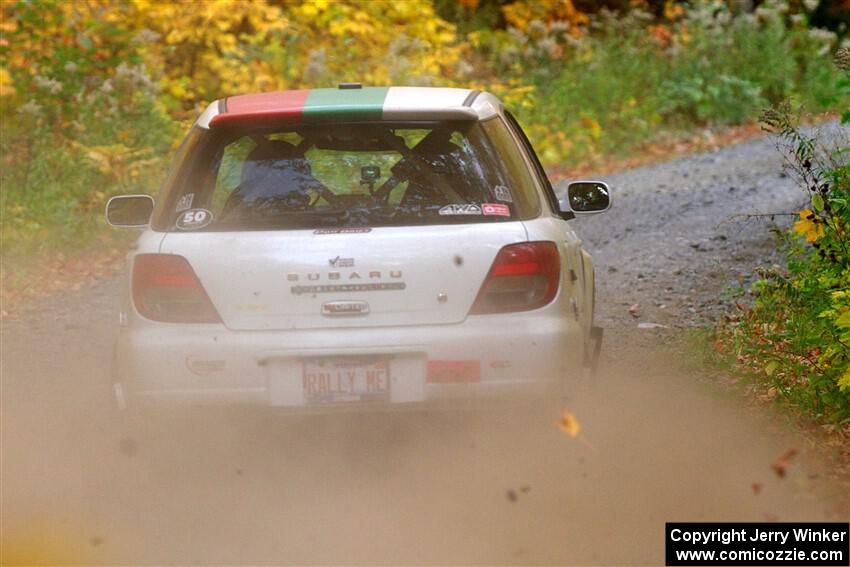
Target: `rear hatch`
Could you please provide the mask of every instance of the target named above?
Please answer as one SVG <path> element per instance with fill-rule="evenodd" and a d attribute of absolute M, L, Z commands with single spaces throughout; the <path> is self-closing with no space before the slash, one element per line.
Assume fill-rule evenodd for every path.
<path fill-rule="evenodd" d="M 498 252 L 505 245 L 528 240 L 522 222 L 500 222 L 406 227 L 382 227 L 359 229 L 168 233 L 161 245 L 161 253 L 182 255 L 187 258 L 226 326 L 235 330 L 263 330 L 345 328 L 458 323 L 465 319 Z"/>
<path fill-rule="evenodd" d="M 237 100 L 228 101 L 230 118 L 201 133 L 158 203 L 153 228 L 167 233 L 159 252 L 186 257 L 226 327 L 237 330 L 343 328 L 459 323 L 467 316 L 499 251 L 506 245 L 528 240 L 522 220 L 539 216 L 541 207 L 532 176 L 509 131 L 501 120 L 477 121 L 470 112 L 454 113 L 448 120 L 402 121 L 386 118 L 372 98 L 386 93 L 365 89 L 352 97 L 360 106 L 338 101 L 328 107 L 325 98 L 342 96 L 335 91 L 310 93 L 302 113 L 258 121 L 234 111 Z M 139 297 L 167 297 L 174 305 L 206 298 L 198 292 L 150 289 Z M 160 273 L 149 269 L 151 286 L 192 286 L 195 277 Z M 520 296 L 525 292 L 505 284 L 493 289 L 502 297 Z M 285 107 L 278 96 L 270 109 Z M 515 282 L 536 284 L 527 278 Z"/>

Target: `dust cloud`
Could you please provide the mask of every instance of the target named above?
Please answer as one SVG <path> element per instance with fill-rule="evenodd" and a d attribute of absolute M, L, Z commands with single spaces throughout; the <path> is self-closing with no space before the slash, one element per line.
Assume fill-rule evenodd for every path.
<path fill-rule="evenodd" d="M 619 348 L 604 359 L 599 376 L 573 380 L 567 400 L 479 403 L 416 411 L 287 416 L 263 407 L 158 409 L 127 416 L 115 410 L 108 384 L 110 323 L 89 311 L 71 330 L 57 333 L 50 317 L 5 326 L 3 339 L 2 536 L 4 563 L 147 564 L 183 563 L 250 564 L 268 563 L 661 564 L 664 521 L 837 520 L 848 517 L 848 483 L 830 476 L 828 464 L 773 421 L 683 374 L 669 356 Z M 772 470 L 770 462 L 792 446 L 802 451 L 782 478 Z M 564 404 L 582 427 L 574 439 L 557 425 Z"/>

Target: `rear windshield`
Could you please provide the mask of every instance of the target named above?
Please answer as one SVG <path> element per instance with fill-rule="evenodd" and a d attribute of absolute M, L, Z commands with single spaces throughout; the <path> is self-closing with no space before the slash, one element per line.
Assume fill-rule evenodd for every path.
<path fill-rule="evenodd" d="M 204 132 L 171 186 L 166 188 L 166 198 L 157 217 L 159 230 L 199 230 L 203 231 L 309 229 L 341 229 L 371 227 L 508 221 L 531 218 L 539 215 L 539 201 L 532 177 L 501 120 L 482 122 L 411 124 L 340 124 L 282 129 L 216 129 Z"/>

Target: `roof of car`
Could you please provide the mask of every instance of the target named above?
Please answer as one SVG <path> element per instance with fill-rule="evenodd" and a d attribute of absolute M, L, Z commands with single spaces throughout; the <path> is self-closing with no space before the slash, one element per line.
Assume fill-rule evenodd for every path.
<path fill-rule="evenodd" d="M 343 84 L 338 88 L 304 89 L 232 96 L 213 102 L 195 123 L 204 128 L 240 123 L 279 123 L 316 124 L 338 122 L 428 120 L 477 120 L 481 118 L 480 110 L 473 106 L 482 92 L 470 89 L 423 87 L 362 87 L 358 84 Z M 485 93 L 485 98 L 496 99 Z"/>

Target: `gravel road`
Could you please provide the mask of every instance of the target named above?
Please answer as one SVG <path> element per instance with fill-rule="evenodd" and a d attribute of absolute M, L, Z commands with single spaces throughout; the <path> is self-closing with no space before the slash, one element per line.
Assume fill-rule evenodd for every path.
<path fill-rule="evenodd" d="M 679 159 L 661 165 L 636 169 L 601 178 L 611 184 L 616 206 L 608 213 L 577 220 L 577 229 L 596 260 L 599 283 L 603 324 L 609 326 L 628 326 L 627 307 L 637 302 L 641 305 L 642 320 L 678 327 L 689 327 L 707 322 L 728 306 L 727 298 L 753 281 L 753 267 L 779 261 L 769 227 L 776 225 L 784 228 L 797 218 L 786 216 L 749 218 L 746 214 L 792 213 L 801 209 L 806 195 L 782 169 L 782 160 L 771 138 L 764 137 L 756 141 Z"/>
<path fill-rule="evenodd" d="M 664 521 L 785 521 L 846 520 L 850 511 L 848 484 L 829 475 L 826 456 L 813 450 L 777 417 L 751 407 L 688 370 L 684 358 L 662 348 L 675 329 L 703 324 L 722 310 L 724 290 L 751 282 L 754 265 L 773 263 L 767 221 L 738 222 L 730 217 L 739 213 L 796 211 L 804 196 L 780 171 L 780 159 L 770 140 L 761 140 L 604 177 L 615 190 L 615 207 L 608 214 L 574 221 L 597 263 L 598 319 L 608 329 L 601 374 L 579 385 L 568 404 L 583 426 L 579 439 L 568 438 L 553 424 L 558 416 L 528 408 L 356 416 L 284 417 L 254 411 L 218 410 L 153 413 L 140 428 L 128 428 L 112 405 L 109 370 L 111 346 L 116 329 L 117 280 L 101 280 L 86 288 L 46 299 L 2 328 L 2 542 L 4 562 L 41 561 L 56 563 L 239 563 L 663 564 Z M 801 452 L 782 479 L 771 470 L 770 462 L 792 446 Z M 640 321 L 666 325 L 670 329 L 639 329 Z M 640 304 L 639 319 L 627 312 L 632 304 Z"/>

